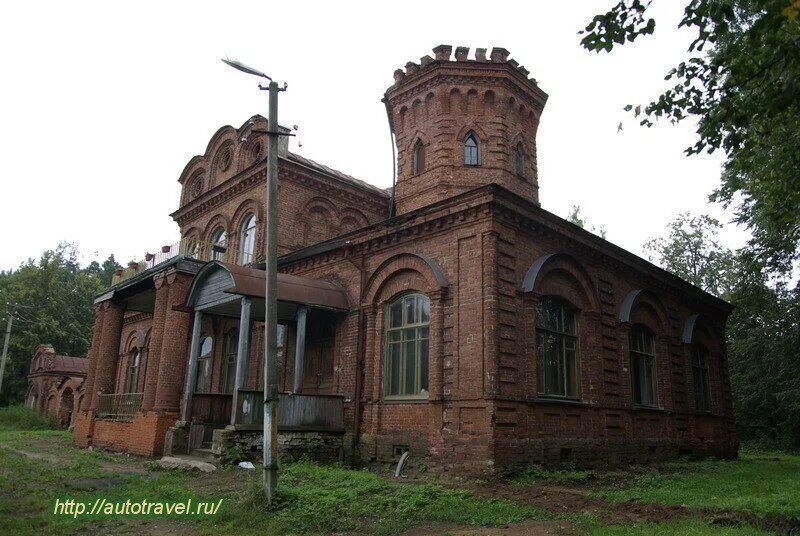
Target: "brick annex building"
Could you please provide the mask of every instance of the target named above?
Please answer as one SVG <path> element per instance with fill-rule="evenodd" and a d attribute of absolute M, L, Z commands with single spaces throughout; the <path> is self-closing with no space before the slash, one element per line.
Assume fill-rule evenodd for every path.
<path fill-rule="evenodd" d="M 405 450 L 434 467 L 487 473 L 532 463 L 623 463 L 689 454 L 734 457 L 737 451 L 723 331 L 731 306 L 688 283 L 539 207 L 536 133 L 547 96 L 504 48 L 480 49 L 468 60 L 468 48 L 440 45 L 419 61 L 397 71 L 384 99 L 397 150 L 397 187 L 383 190 L 291 153 L 284 144 L 279 153 L 279 316 L 281 339 L 280 435 L 282 448 L 367 463 L 393 461 Z M 217 455 L 234 442 L 257 450 L 260 435 L 264 305 L 263 218 L 266 172 L 266 121 L 258 115 L 238 129 L 223 126 L 211 139 L 204 154 L 191 159 L 181 174 L 182 196 L 173 215 L 183 239 L 118 273 L 114 285 L 98 297 L 84 401 L 75 420 L 75 442 L 149 455 L 211 448 Z"/>

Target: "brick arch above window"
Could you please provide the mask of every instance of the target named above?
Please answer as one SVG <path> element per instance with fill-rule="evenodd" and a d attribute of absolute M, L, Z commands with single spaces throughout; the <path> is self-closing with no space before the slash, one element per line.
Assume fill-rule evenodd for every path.
<path fill-rule="evenodd" d="M 204 243 L 213 243 L 213 234 L 217 229 L 222 228 L 225 232 L 227 237 L 231 235 L 231 221 L 225 214 L 217 214 L 210 219 L 206 225 L 202 234 Z"/>
<path fill-rule="evenodd" d="M 521 286 L 522 292 L 532 292 L 542 295 L 560 296 L 577 308 L 586 311 L 599 311 L 599 305 L 595 285 L 585 268 L 571 255 L 564 253 L 545 254 L 535 260 L 526 273 Z"/>
<path fill-rule="evenodd" d="M 620 310 L 619 321 L 628 324 L 639 324 L 644 325 L 656 333 L 667 335 L 669 332 L 669 324 L 666 309 L 658 296 L 653 292 L 646 289 L 634 289 L 629 292 L 624 299 Z"/>
<path fill-rule="evenodd" d="M 401 253 L 384 260 L 372 273 L 368 279 L 364 294 L 364 305 L 382 303 L 401 292 L 414 290 L 425 293 L 429 293 L 446 290 L 449 286 L 448 279 L 435 260 L 424 255 L 409 253 Z"/>

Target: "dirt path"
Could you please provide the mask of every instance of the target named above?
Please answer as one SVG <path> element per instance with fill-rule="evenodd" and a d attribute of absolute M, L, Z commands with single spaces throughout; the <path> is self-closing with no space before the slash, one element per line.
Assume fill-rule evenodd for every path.
<path fill-rule="evenodd" d="M 113 463 L 97 459 L 96 462 L 103 471 L 125 474 L 148 474 L 147 470 L 142 463 L 138 459 L 134 459 L 136 463 Z M 55 465 L 59 465 L 75 461 L 67 456 L 61 456 L 40 452 L 36 452 L 18 449 L 3 445 L 0 445 L 0 447 L 30 459 L 46 462 Z"/>
<path fill-rule="evenodd" d="M 429 525 L 417 527 L 403 533 L 402 536 L 522 536 L 570 536 L 578 533 L 575 527 L 567 521 L 531 521 L 499 527 L 467 527 L 459 525 L 443 524 Z"/>

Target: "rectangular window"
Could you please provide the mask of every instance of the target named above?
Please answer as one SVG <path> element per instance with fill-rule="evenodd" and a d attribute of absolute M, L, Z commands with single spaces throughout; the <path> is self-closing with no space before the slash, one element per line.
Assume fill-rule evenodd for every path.
<path fill-rule="evenodd" d="M 429 333 L 430 303 L 424 295 L 415 294 L 401 297 L 386 308 L 386 346 L 385 381 L 386 395 L 390 397 L 427 397 L 428 381 Z"/>
<path fill-rule="evenodd" d="M 538 366 L 538 391 L 540 395 L 575 398 L 580 397 L 580 378 L 577 336 L 577 324 L 574 311 L 558 298 L 544 297 L 536 303 L 536 338 Z"/>
<path fill-rule="evenodd" d="M 657 395 L 655 377 L 655 343 L 653 334 L 639 326 L 634 326 L 631 332 L 630 339 L 631 371 L 634 403 L 639 405 L 652 406 L 657 405 Z"/>
<path fill-rule="evenodd" d="M 710 411 L 710 401 L 708 375 L 708 366 L 707 353 L 703 347 L 695 346 L 692 351 L 692 359 L 693 379 L 696 408 L 699 411 L 706 412 Z"/>

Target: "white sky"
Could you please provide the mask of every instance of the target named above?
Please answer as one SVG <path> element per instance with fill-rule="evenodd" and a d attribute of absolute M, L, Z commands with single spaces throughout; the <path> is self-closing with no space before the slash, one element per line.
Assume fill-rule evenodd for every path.
<path fill-rule="evenodd" d="M 664 232 L 666 223 L 679 211 L 707 212 L 727 223 L 731 216 L 705 200 L 719 180 L 720 155 L 686 157 L 682 150 L 695 141 L 692 124 L 643 129 L 621 108 L 628 103 L 638 104 L 659 93 L 667 70 L 682 58 L 691 34 L 676 31 L 681 2 L 655 2 L 652 10 L 658 21 L 656 35 L 601 56 L 581 49 L 576 31 L 613 3 L 609 0 L 573 2 L 253 2 L 50 2 L 32 1 L 5 3 L 0 21 L 0 201 L 0 224 L 4 230 L 0 269 L 11 268 L 66 239 L 79 243 L 85 262 L 114 252 L 121 263 L 178 240 L 178 227 L 167 215 L 178 207 L 180 171 L 192 156 L 203 152 L 211 135 L 223 124 L 239 126 L 254 113 L 266 114 L 266 94 L 256 89 L 257 80 L 223 66 L 219 57 L 235 57 L 290 85 L 281 98 L 280 123 L 301 126 L 291 150 L 384 188 L 392 183 L 387 120 L 380 99 L 395 69 L 418 59 L 440 43 L 478 47 L 503 46 L 536 77 L 541 88 L 550 95 L 538 133 L 540 199 L 543 207 L 564 217 L 575 203 L 592 225 L 605 225 L 609 240 L 639 255 L 644 241 Z M 729 246 L 741 245 L 745 233 L 730 224 L 722 237 Z"/>

